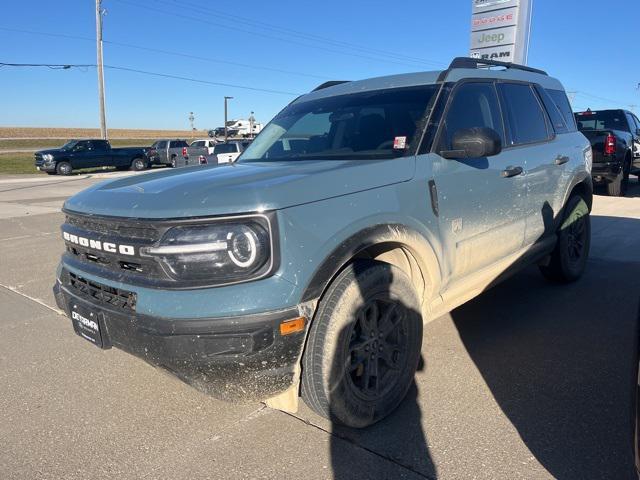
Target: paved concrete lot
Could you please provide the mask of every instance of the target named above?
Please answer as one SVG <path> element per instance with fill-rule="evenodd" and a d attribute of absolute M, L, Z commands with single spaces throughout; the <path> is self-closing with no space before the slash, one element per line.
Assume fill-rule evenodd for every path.
<path fill-rule="evenodd" d="M 417 374 L 415 386 L 397 413 L 365 432 L 339 429 L 304 408 L 293 416 L 255 404 L 240 405 L 217 402 L 119 350 L 100 351 L 74 334 L 69 320 L 57 311 L 51 292 L 55 268 L 63 246 L 59 233 L 61 203 L 67 196 L 102 179 L 93 176 L 57 177 L 0 177 L 0 465 L 1 479 L 111 478 L 190 479 L 202 478 L 407 479 L 543 479 L 632 478 L 630 443 L 631 390 L 635 324 L 640 292 L 640 187 L 634 178 L 629 198 L 595 197 L 592 252 L 586 276 L 577 283 L 563 288 L 546 283 L 533 267 L 425 327 L 423 344 L 424 368 Z"/>

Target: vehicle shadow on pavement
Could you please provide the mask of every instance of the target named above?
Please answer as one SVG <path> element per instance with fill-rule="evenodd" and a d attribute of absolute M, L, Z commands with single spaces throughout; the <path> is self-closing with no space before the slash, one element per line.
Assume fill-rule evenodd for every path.
<path fill-rule="evenodd" d="M 582 279 L 571 285 L 555 285 L 545 281 L 534 266 L 453 311 L 451 315 L 464 345 L 495 399 L 530 451 L 555 479 L 592 478 L 634 479 L 632 447 L 632 405 L 636 356 L 634 333 L 637 327 L 640 263 L 634 256 L 640 246 L 640 219 L 592 216 L 593 230 L 603 230 L 613 222 L 632 236 L 635 248 L 618 257 L 616 252 L 609 259 L 598 244 L 593 245 L 602 254 L 592 258 Z"/>
<path fill-rule="evenodd" d="M 367 428 L 357 429 L 342 426 L 336 419 L 332 418 L 330 451 L 333 474 L 332 478 L 338 480 L 371 479 L 412 479 L 437 478 L 437 472 L 429 451 L 426 435 L 423 430 L 418 388 L 413 381 L 406 395 L 396 410 L 387 417 Z M 374 297 L 384 300 L 393 299 L 404 312 L 398 318 L 397 325 L 414 318 L 420 323 L 421 316 L 416 309 L 404 302 L 389 290 L 380 289 Z M 335 384 L 342 375 L 353 375 L 353 369 L 348 366 L 339 366 L 339 357 L 335 355 L 331 383 Z M 347 327 L 340 332 L 338 345 L 344 342 L 355 342 L 352 328 Z M 385 320 L 386 315 L 382 311 L 377 322 L 380 331 L 385 330 L 382 325 L 389 325 L 389 319 Z M 383 379 L 385 360 L 381 357 L 378 363 L 379 378 Z M 425 370 L 424 357 L 420 354 L 417 371 Z M 407 324 L 400 327 L 400 335 L 410 333 L 410 328 Z M 339 402 L 330 397 L 331 408 L 340 409 Z M 362 296 L 366 298 L 364 286 L 359 284 Z M 390 337 L 390 345 L 399 340 Z M 354 450 L 354 446 L 358 448 L 358 453 Z M 393 272 L 388 274 L 393 278 Z"/>

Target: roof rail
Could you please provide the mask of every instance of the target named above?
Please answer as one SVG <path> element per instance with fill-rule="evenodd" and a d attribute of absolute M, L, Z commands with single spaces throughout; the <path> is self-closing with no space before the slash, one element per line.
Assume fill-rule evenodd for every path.
<path fill-rule="evenodd" d="M 463 57 L 455 57 L 448 68 L 448 70 L 459 68 L 465 68 L 476 69 L 483 65 L 490 66 L 500 66 L 509 69 L 515 69 L 549 76 L 547 72 L 542 70 L 523 65 L 506 62 L 491 60 L 477 58 Z"/>
<path fill-rule="evenodd" d="M 318 86 L 314 89 L 311 91 L 316 91 L 327 88 L 337 85 L 345 83 L 349 83 L 351 81 L 341 81 L 335 80 L 333 81 L 329 81 L 325 82 Z"/>

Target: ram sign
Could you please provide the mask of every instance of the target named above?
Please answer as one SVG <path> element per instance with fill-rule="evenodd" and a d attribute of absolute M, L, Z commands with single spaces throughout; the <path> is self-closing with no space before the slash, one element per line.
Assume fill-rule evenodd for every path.
<path fill-rule="evenodd" d="M 470 56 L 476 58 L 509 62 L 523 64 L 527 63 L 528 50 L 531 16 L 531 5 L 534 0 L 472 0 L 471 39 Z"/>

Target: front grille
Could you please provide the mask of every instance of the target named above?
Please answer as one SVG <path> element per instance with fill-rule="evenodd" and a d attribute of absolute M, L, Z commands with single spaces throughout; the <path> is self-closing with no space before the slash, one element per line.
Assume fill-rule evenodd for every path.
<path fill-rule="evenodd" d="M 91 232 L 116 236 L 125 239 L 133 238 L 135 239 L 146 240 L 152 243 L 160 239 L 160 232 L 152 226 L 146 226 L 134 225 L 130 222 L 119 220 L 109 220 L 90 218 L 68 214 L 66 216 L 66 223 L 72 225 L 90 233 Z"/>
<path fill-rule="evenodd" d="M 131 280 L 157 279 L 167 277 L 159 263 L 154 259 L 140 254 L 141 249 L 157 242 L 167 228 L 148 222 L 118 218 L 94 217 L 79 215 L 67 212 L 63 231 L 68 234 L 83 238 L 83 243 L 77 241 L 66 241 L 67 253 L 81 263 L 112 272 L 119 276 L 124 274 Z M 106 250 L 100 246 L 106 242 L 116 246 L 123 245 L 133 248 L 135 254 L 124 254 L 117 250 L 112 249 Z"/>
<path fill-rule="evenodd" d="M 137 299 L 136 293 L 104 285 L 97 282 L 91 281 L 73 273 L 73 272 L 66 271 L 63 277 L 65 285 L 80 296 L 93 301 L 97 301 L 100 304 L 111 306 L 120 309 L 128 311 L 135 311 Z"/>
<path fill-rule="evenodd" d="M 35 153 L 34 155 L 35 161 L 35 165 L 37 166 L 41 166 L 44 164 L 44 160 L 41 154 L 39 153 Z"/>

